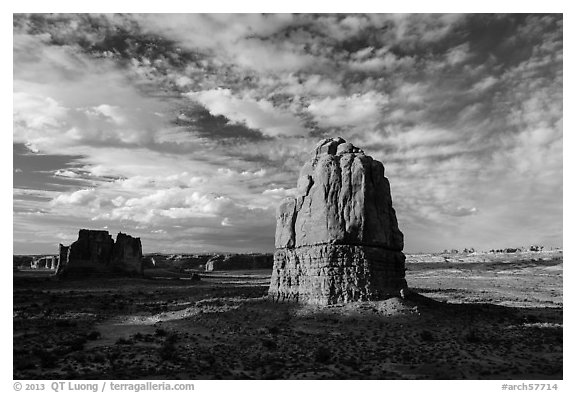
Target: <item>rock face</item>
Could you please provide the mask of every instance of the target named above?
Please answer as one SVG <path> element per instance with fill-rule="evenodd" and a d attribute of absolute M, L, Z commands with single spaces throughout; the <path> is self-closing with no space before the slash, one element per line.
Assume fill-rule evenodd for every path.
<path fill-rule="evenodd" d="M 120 270 L 125 272 L 141 274 L 142 272 L 142 247 L 140 238 L 135 238 L 129 235 L 119 232 L 116 241 L 113 246 L 111 260 L 111 264 L 114 269 Z"/>
<path fill-rule="evenodd" d="M 269 294 L 276 301 L 290 300 L 321 304 L 380 299 L 398 295 L 400 290 L 406 287 L 403 247 L 403 235 L 398 228 L 397 220 L 392 204 L 389 182 L 385 176 L 383 165 L 341 138 L 322 140 L 315 148 L 311 159 L 302 166 L 297 186 L 298 197 L 284 199 L 277 210 L 277 222 L 275 244 L 274 265 Z"/>
<path fill-rule="evenodd" d="M 271 269 L 273 266 L 273 256 L 270 254 L 234 254 L 232 255 L 217 255 L 208 260 L 205 266 L 205 271 L 243 270 L 266 269 Z"/>
<path fill-rule="evenodd" d="M 113 273 L 129 274 L 142 273 L 142 249 L 140 239 L 122 233 L 118 234 L 116 244 L 108 231 L 80 229 L 77 241 L 68 246 L 59 245 L 59 260 L 56 274 L 62 276 L 74 276 L 109 275 Z"/>
<path fill-rule="evenodd" d="M 48 269 L 55 270 L 56 268 L 56 257 L 54 256 L 42 256 L 44 257 L 37 258 L 30 262 L 30 268 L 35 269 Z"/>

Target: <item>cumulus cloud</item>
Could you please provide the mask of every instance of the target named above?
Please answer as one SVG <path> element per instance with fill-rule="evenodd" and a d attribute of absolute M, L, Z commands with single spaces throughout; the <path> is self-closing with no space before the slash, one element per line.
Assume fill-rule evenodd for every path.
<path fill-rule="evenodd" d="M 312 100 L 307 109 L 319 124 L 326 127 L 337 127 L 356 126 L 374 123 L 380 119 L 381 112 L 384 106 L 388 103 L 389 99 L 387 95 L 377 92 L 369 91 L 363 94 L 355 94 L 351 96 L 343 97 L 328 97 L 316 100 Z"/>
<path fill-rule="evenodd" d="M 214 14 L 210 15 L 202 14 L 150 14 L 136 16 L 142 23 L 143 28 L 149 31 L 162 34 L 176 40 L 185 47 L 192 50 L 202 50 L 211 52 L 219 63 L 230 63 L 253 70 L 263 72 L 296 71 L 315 63 L 314 58 L 281 42 L 272 42 L 268 40 L 261 40 L 260 37 L 266 37 L 279 31 L 290 24 L 294 19 L 294 15 L 284 14 L 271 15 L 249 14 Z"/>
<path fill-rule="evenodd" d="M 243 222 L 253 212 L 257 215 L 271 216 L 266 207 L 260 208 L 252 207 L 230 197 L 213 193 L 208 194 L 197 191 L 191 188 L 161 188 L 150 191 L 141 188 L 132 196 L 120 196 L 110 199 L 115 192 L 114 188 L 105 186 L 97 189 L 84 189 L 56 196 L 51 202 L 52 207 L 59 211 L 87 206 L 91 208 L 78 213 L 94 221 L 117 222 L 132 222 L 147 225 L 168 225 L 172 222 L 184 222 L 188 220 L 205 219 L 226 220 L 226 222 Z"/>
<path fill-rule="evenodd" d="M 306 134 L 307 130 L 302 126 L 300 120 L 291 113 L 275 107 L 272 103 L 263 99 L 258 100 L 248 97 L 235 97 L 229 89 L 218 89 L 215 90 L 187 93 L 187 96 L 203 105 L 215 116 L 223 115 L 233 123 L 238 123 L 243 124 L 250 128 L 257 130 L 268 136 L 278 136 L 285 135 L 289 136 Z"/>
<path fill-rule="evenodd" d="M 16 35 L 14 41 L 14 60 L 17 65 L 14 72 L 14 141 L 25 143 L 36 149 L 59 152 L 62 147 L 89 144 L 150 144 L 154 139 L 154 135 L 160 132 L 165 124 L 154 112 L 162 107 L 161 103 L 141 96 L 135 88 L 129 85 L 125 76 L 110 63 L 103 60 L 93 61 L 72 47 L 49 45 L 45 36 Z"/>
<path fill-rule="evenodd" d="M 97 196 L 95 189 L 83 189 L 67 194 L 62 194 L 58 196 L 51 201 L 54 206 L 63 205 L 69 207 L 89 205 L 96 207 L 101 203 Z"/>

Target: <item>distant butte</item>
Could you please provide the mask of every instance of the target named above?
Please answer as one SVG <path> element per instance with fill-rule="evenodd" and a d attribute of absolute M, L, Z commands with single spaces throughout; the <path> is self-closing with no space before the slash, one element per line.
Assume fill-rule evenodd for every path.
<path fill-rule="evenodd" d="M 69 246 L 59 245 L 59 261 L 56 274 L 61 277 L 80 277 L 120 274 L 138 275 L 142 273 L 142 247 L 140 239 L 119 232 L 115 243 L 108 231 L 80 229 L 77 240 Z"/>

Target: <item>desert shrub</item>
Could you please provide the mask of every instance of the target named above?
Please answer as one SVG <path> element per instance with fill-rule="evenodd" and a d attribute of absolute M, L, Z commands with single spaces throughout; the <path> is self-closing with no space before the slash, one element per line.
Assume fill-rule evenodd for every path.
<path fill-rule="evenodd" d="M 534 315 L 526 315 L 523 319 L 525 323 L 537 323 L 542 321 L 536 316 Z"/>
<path fill-rule="evenodd" d="M 315 362 L 326 363 L 330 362 L 330 361 L 332 357 L 332 353 L 329 348 L 324 346 L 321 346 L 316 349 L 314 356 Z"/>
<path fill-rule="evenodd" d="M 270 326 L 272 327 L 268 327 L 268 332 L 271 334 L 275 335 L 279 333 L 280 331 L 280 329 L 276 326 Z"/>
<path fill-rule="evenodd" d="M 114 363 L 115 361 L 119 359 L 120 355 L 120 351 L 117 349 L 110 351 L 107 355 L 107 357 L 110 362 L 110 363 Z"/>
<path fill-rule="evenodd" d="M 93 355 L 92 360 L 95 363 L 103 363 L 106 361 L 106 357 L 101 353 L 97 353 Z"/>
<path fill-rule="evenodd" d="M 119 338 L 116 342 L 115 344 L 118 345 L 128 345 L 132 343 L 131 340 L 130 340 L 123 338 Z"/>
<path fill-rule="evenodd" d="M 77 326 L 77 323 L 75 321 L 71 321 L 66 319 L 63 319 L 56 321 L 55 324 L 57 327 L 73 327 Z"/>
<path fill-rule="evenodd" d="M 72 359 L 81 364 L 84 364 L 88 362 L 89 361 L 87 355 L 83 352 L 75 352 L 69 357 Z"/>
<path fill-rule="evenodd" d="M 17 370 L 23 370 L 36 368 L 36 365 L 35 365 L 33 360 L 29 357 L 19 357 L 14 359 L 14 369 Z"/>
<path fill-rule="evenodd" d="M 476 329 L 469 329 L 464 336 L 464 338 L 467 342 L 472 343 L 477 343 L 481 342 L 481 338 L 478 333 Z"/>
<path fill-rule="evenodd" d="M 168 335 L 168 333 L 165 329 L 159 328 L 155 330 L 155 335 L 159 337 L 164 337 Z"/>
<path fill-rule="evenodd" d="M 80 351 L 84 349 L 84 346 L 86 342 L 87 341 L 85 337 L 78 337 L 70 341 L 69 342 L 70 350 L 73 351 Z"/>
<path fill-rule="evenodd" d="M 91 331 L 86 337 L 87 339 L 92 341 L 95 340 L 99 339 L 101 337 L 101 333 L 97 331 Z"/>
<path fill-rule="evenodd" d="M 433 335 L 430 331 L 426 330 L 422 330 L 424 331 L 420 332 L 420 337 L 422 341 L 427 341 L 427 342 L 435 340 Z"/>
<path fill-rule="evenodd" d="M 171 334 L 166 337 L 166 339 L 159 350 L 159 355 L 162 360 L 172 361 L 177 359 L 178 355 L 176 349 L 177 334 Z"/>
<path fill-rule="evenodd" d="M 50 351 L 48 351 L 44 349 L 39 349 L 35 351 L 35 355 L 39 358 L 40 362 L 40 366 L 43 368 L 52 368 L 54 367 L 56 362 L 57 362 L 57 357 Z"/>
<path fill-rule="evenodd" d="M 262 343 L 263 347 L 268 349 L 269 350 L 275 350 L 277 349 L 277 345 L 275 341 L 268 339 L 262 339 Z"/>
<path fill-rule="evenodd" d="M 175 343 L 178 339 L 178 335 L 175 333 L 169 333 L 166 338 L 166 342 L 171 343 Z"/>

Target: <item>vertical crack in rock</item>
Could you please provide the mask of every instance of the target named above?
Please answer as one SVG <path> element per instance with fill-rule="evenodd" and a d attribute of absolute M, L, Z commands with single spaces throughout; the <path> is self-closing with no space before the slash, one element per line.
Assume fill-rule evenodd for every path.
<path fill-rule="evenodd" d="M 383 165 L 341 138 L 324 139 L 314 147 L 311 159 L 302 166 L 298 182 L 298 197 L 284 199 L 277 210 L 276 247 L 273 272 L 269 292 L 270 297 L 276 301 L 297 301 L 321 304 L 382 299 L 398 295 L 401 289 L 406 288 L 403 247 L 403 236 L 399 229 Z"/>

